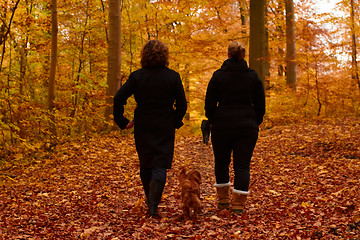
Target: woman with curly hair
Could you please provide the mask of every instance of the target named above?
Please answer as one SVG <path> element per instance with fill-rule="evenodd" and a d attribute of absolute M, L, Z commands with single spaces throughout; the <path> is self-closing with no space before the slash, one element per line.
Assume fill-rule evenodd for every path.
<path fill-rule="evenodd" d="M 171 168 L 174 150 L 175 130 L 179 128 L 183 125 L 182 120 L 186 112 L 187 104 L 183 87 L 179 74 L 167 67 L 169 63 L 169 51 L 167 46 L 162 42 L 158 40 L 150 40 L 144 46 L 141 52 L 141 62 L 142 68 L 131 73 L 128 79 L 115 95 L 114 100 L 114 119 L 117 125 L 122 129 L 128 129 L 134 127 L 134 135 L 136 148 L 140 162 L 140 176 L 145 194 L 145 200 L 148 207 L 149 216 L 158 217 L 158 208 L 166 181 L 166 177 L 167 169 Z M 134 121 L 129 121 L 124 115 L 124 106 L 127 100 L 133 94 L 137 105 L 134 114 Z"/>

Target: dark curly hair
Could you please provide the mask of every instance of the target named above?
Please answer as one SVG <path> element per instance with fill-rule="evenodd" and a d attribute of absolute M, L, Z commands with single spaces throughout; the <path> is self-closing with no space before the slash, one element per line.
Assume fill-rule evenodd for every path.
<path fill-rule="evenodd" d="M 164 66 L 168 66 L 169 64 L 169 50 L 165 43 L 164 43 L 159 40 L 149 40 L 144 46 L 141 52 L 141 66 L 143 67 Z"/>

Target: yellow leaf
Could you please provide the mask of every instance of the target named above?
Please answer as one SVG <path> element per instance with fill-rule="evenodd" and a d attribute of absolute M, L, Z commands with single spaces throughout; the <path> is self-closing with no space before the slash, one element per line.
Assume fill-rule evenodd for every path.
<path fill-rule="evenodd" d="M 17 154 L 15 154 L 14 157 L 15 160 L 18 161 L 22 159 L 23 159 L 23 155 L 19 153 Z"/>
<path fill-rule="evenodd" d="M 319 175 L 328 173 L 330 171 L 325 170 L 321 170 L 323 171 L 318 172 Z"/>
<path fill-rule="evenodd" d="M 305 208 L 310 206 L 311 205 L 307 202 L 303 202 L 302 201 L 301 206 Z"/>
<path fill-rule="evenodd" d="M 220 218 L 214 215 L 210 217 L 210 220 L 220 221 Z"/>
<path fill-rule="evenodd" d="M 282 194 L 280 193 L 279 193 L 273 190 L 269 190 L 269 192 L 276 196 L 278 196 Z"/>

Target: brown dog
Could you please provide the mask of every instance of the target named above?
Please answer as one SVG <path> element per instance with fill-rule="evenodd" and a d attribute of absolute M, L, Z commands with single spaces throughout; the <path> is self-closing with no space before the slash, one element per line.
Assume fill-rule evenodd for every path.
<path fill-rule="evenodd" d="M 197 170 L 192 170 L 188 172 L 186 171 L 186 167 L 182 167 L 180 170 L 179 177 L 178 175 L 179 180 L 179 184 L 181 188 L 182 209 L 185 218 L 190 218 L 191 212 L 193 209 L 193 218 L 197 218 L 198 213 L 202 212 L 201 211 L 202 205 L 201 207 L 200 193 L 201 175 L 199 171 Z"/>

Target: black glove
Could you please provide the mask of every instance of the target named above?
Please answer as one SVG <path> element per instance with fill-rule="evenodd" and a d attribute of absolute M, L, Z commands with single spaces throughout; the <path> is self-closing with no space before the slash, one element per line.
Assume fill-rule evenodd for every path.
<path fill-rule="evenodd" d="M 208 120 L 203 120 L 201 124 L 201 129 L 203 137 L 203 142 L 206 144 L 208 144 L 209 140 L 210 132 L 210 124 Z"/>

